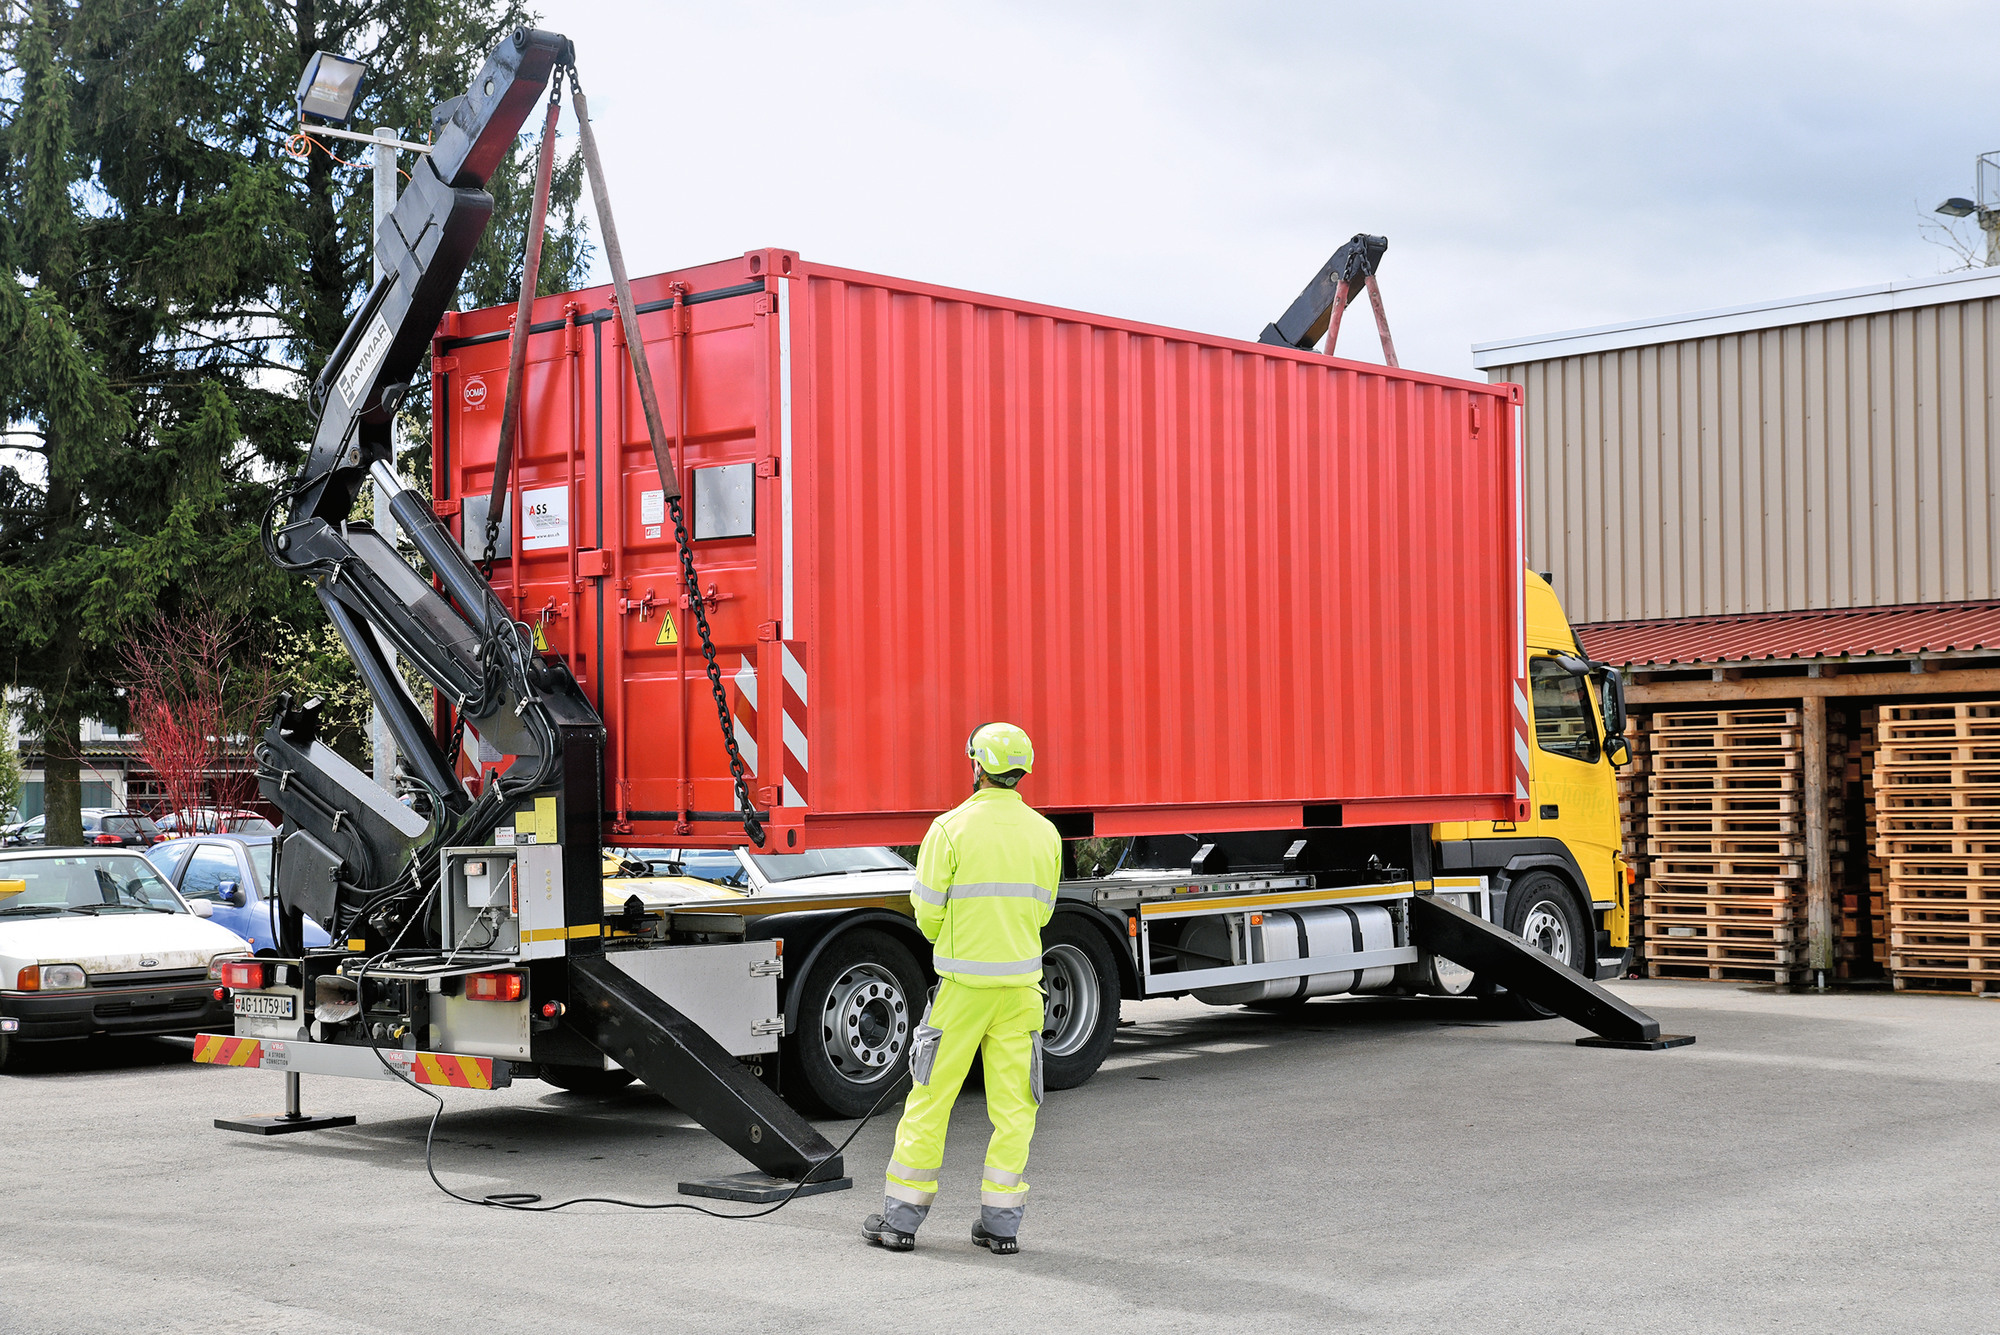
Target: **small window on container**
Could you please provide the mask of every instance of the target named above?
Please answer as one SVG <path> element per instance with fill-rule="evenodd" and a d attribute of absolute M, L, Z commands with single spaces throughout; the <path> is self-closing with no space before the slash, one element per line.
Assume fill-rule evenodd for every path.
<path fill-rule="evenodd" d="M 697 540 L 754 536 L 755 496 L 755 464 L 750 462 L 696 469 L 693 473 L 693 537 Z"/>
<path fill-rule="evenodd" d="M 1553 659 L 1537 658 L 1531 662 L 1531 682 L 1537 744 L 1544 751 L 1594 764 L 1600 757 L 1599 743 L 1593 722 L 1589 696 L 1584 680 Z"/>

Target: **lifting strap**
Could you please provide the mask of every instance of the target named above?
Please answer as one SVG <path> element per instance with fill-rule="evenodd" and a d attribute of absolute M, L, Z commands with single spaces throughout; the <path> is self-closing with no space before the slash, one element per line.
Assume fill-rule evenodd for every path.
<path fill-rule="evenodd" d="M 593 201 L 613 282 L 614 307 L 621 324 L 650 437 L 659 479 L 667 501 L 679 500 L 681 493 L 668 446 L 649 361 L 645 354 L 619 239 L 611 209 L 607 186 L 584 94 L 573 65 L 569 73 L 586 169 L 592 187 Z"/>
<path fill-rule="evenodd" d="M 511 465 L 520 421 L 520 410 L 533 303 L 537 292 L 539 268 L 549 207 L 557 121 L 559 117 L 562 69 L 552 71 L 550 93 L 539 150 L 534 190 L 529 216 L 522 279 L 510 344 L 508 370 L 493 481 L 488 504 L 482 572 L 490 578 L 510 480 Z"/>

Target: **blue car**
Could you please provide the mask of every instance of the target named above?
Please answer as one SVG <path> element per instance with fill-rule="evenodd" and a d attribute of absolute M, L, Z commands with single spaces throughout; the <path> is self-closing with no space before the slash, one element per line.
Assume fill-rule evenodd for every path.
<path fill-rule="evenodd" d="M 258 953 L 275 953 L 277 908 L 271 883 L 273 835 L 210 834 L 168 840 L 146 850 L 146 855 L 164 876 L 187 900 L 204 899 L 213 905 L 212 920 L 248 940 Z M 304 922 L 304 942 L 308 948 L 330 944 L 330 937 L 322 927 L 309 918 Z"/>

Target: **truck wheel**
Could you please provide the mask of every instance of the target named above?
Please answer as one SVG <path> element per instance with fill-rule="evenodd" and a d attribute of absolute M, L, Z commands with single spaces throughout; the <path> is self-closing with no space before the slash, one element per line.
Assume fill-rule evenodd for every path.
<path fill-rule="evenodd" d="M 541 1080 L 569 1091 L 589 1095 L 609 1095 L 632 1083 L 635 1077 L 631 1071 L 598 1067 L 543 1064 L 539 1069 Z"/>
<path fill-rule="evenodd" d="M 1562 962 L 1587 978 L 1594 977 L 1593 942 L 1567 883 L 1551 872 L 1535 871 L 1517 881 L 1508 896 L 1506 927 L 1532 948 Z M 1556 1013 L 1513 992 L 1484 987 L 1498 1010 L 1513 1018 L 1535 1020 L 1553 1018 Z"/>
<path fill-rule="evenodd" d="M 911 953 L 891 935 L 863 927 L 836 939 L 824 950 L 803 979 L 796 1032 L 784 1043 L 784 1088 L 789 1099 L 834 1116 L 851 1119 L 866 1114 L 906 1067 L 912 1034 L 921 1016 L 925 997 L 924 975 Z"/>
<path fill-rule="evenodd" d="M 1085 1083 L 1103 1062 L 1116 1036 L 1120 999 L 1116 961 L 1102 934 L 1067 914 L 1058 914 L 1044 930 L 1043 987 L 1045 998 L 1045 1026 L 1043 1036 L 1044 1088 L 1065 1090 Z"/>

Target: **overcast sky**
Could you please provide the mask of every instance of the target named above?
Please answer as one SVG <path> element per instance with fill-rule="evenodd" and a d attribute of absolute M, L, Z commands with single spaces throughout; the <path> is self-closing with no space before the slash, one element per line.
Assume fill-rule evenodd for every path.
<path fill-rule="evenodd" d="M 1471 377 L 1471 343 L 1871 284 L 1953 268 L 1955 258 L 1923 238 L 1919 223 L 1946 194 L 1971 194 L 1974 156 L 2000 146 L 1993 106 L 2000 42 L 1992 8 L 1973 4 L 1437 5 L 1266 3 L 684 3 L 677 0 L 543 0 L 545 24 L 574 36 L 635 275 L 777 245 L 829 263 L 1211 332 L 1256 337 L 1345 238 L 1364 229 L 1391 238 L 1380 280 L 1403 364 Z M 1366 315 L 1343 331 L 1343 354 L 1379 357 Z"/>

